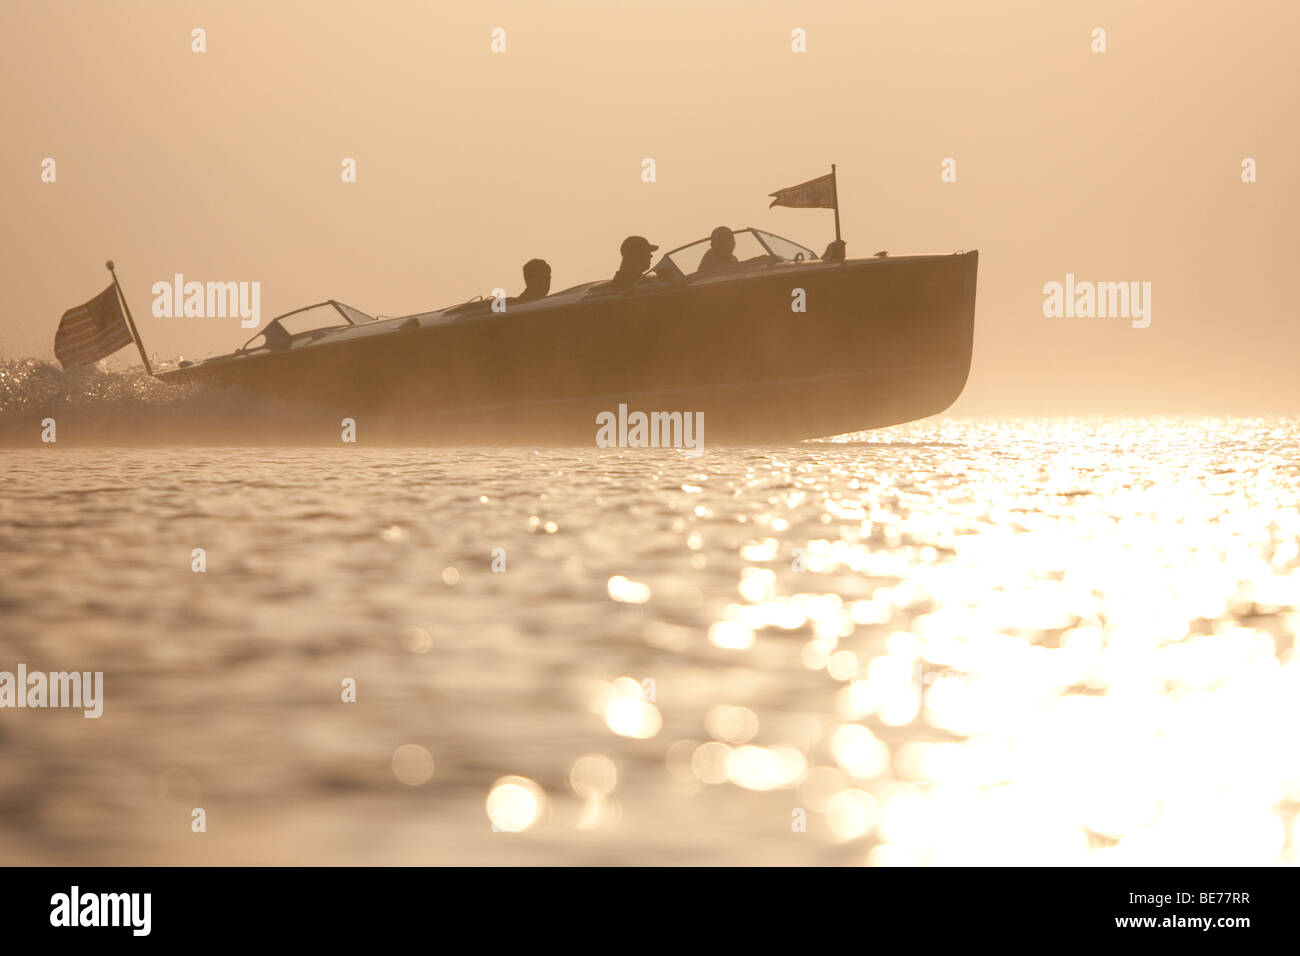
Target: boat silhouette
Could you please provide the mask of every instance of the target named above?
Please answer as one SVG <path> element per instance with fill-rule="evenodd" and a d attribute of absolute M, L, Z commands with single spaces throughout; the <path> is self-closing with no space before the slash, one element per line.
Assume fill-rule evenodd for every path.
<path fill-rule="evenodd" d="M 529 302 L 487 299 L 381 320 L 333 299 L 277 316 L 233 353 L 157 372 L 166 381 L 239 388 L 383 426 L 384 434 L 432 444 L 591 444 L 598 415 L 625 406 L 644 411 L 703 413 L 710 443 L 735 444 L 784 442 L 898 424 L 941 412 L 957 398 L 966 383 L 971 359 L 978 252 L 824 260 L 805 246 L 750 226 L 734 233 L 752 253 L 729 267 L 696 272 L 707 238 L 665 252 L 648 277 L 627 291 L 612 291 L 607 282 L 587 282 Z"/>

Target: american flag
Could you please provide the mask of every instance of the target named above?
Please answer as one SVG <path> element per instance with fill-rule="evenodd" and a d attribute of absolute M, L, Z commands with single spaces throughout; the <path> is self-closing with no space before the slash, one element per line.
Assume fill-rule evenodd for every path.
<path fill-rule="evenodd" d="M 88 302 L 64 312 L 57 330 L 54 345 L 55 356 L 64 368 L 92 363 L 132 343 L 133 339 L 120 306 L 115 285 L 109 285 L 105 290 Z"/>

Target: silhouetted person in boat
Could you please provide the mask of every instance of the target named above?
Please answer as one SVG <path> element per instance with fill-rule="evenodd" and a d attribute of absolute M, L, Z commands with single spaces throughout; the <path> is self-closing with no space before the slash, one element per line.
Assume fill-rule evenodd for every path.
<path fill-rule="evenodd" d="M 523 274 L 526 288 L 514 301 L 519 303 L 534 301 L 546 297 L 549 293 L 551 278 L 551 268 L 545 260 L 539 259 L 531 259 L 523 266 Z"/>
<path fill-rule="evenodd" d="M 613 291 L 624 291 L 631 288 L 646 272 L 650 268 L 653 252 L 659 248 L 640 236 L 629 236 L 621 243 L 620 250 L 622 261 L 620 267 L 609 284 L 609 289 Z"/>
<path fill-rule="evenodd" d="M 826 248 L 821 257 L 824 262 L 841 262 L 845 260 L 846 256 L 846 245 L 845 241 L 837 239 L 832 241 Z"/>
<path fill-rule="evenodd" d="M 735 240 L 731 228 L 720 226 L 712 231 L 710 247 L 704 254 L 700 262 L 698 271 L 703 272 L 715 270 L 731 265 L 737 264 L 738 260 L 734 254 Z"/>

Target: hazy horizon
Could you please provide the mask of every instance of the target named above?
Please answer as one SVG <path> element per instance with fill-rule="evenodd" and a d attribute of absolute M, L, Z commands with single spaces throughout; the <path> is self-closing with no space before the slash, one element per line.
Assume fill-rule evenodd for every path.
<path fill-rule="evenodd" d="M 502 288 L 517 294 L 524 260 L 548 259 L 555 289 L 613 274 L 622 237 L 640 233 L 665 249 L 703 237 L 717 224 L 761 226 L 819 250 L 834 236 L 829 210 L 768 209 L 768 193 L 838 167 L 843 226 L 850 256 L 981 250 L 971 381 L 949 414 L 1297 414 L 1300 318 L 1286 282 L 1300 246 L 1289 221 L 1298 204 L 1300 86 L 1293 55 L 1300 5 L 1278 2 L 1229 9 L 1208 4 L 1004 3 L 978 8 L 951 4 L 633 3 L 609 10 L 595 3 L 437 8 L 417 3 L 256 3 L 8 4 L 0 12 L 4 181 L 0 357 L 50 359 L 57 317 L 109 283 L 103 260 L 113 258 L 144 341 L 159 356 L 197 358 L 230 350 L 252 335 L 234 319 L 154 318 L 150 287 L 181 272 L 189 281 L 260 281 L 262 319 L 330 297 L 385 316 L 428 310 Z M 1080 280 L 1151 282 L 1152 323 L 1139 330 L 1123 319 L 1044 318 L 1042 286 L 1070 273 Z M 340 182 L 343 158 L 356 158 L 357 183 Z M 1258 182 L 1242 183 L 1242 158 L 1257 161 Z M 807 31 L 807 53 L 791 52 L 792 29 Z M 491 30 L 505 28 L 507 52 L 491 52 Z M 110 358 L 113 369 L 139 363 L 132 349 Z M 957 182 L 941 182 L 941 162 L 956 159 Z M 191 52 L 193 28 L 206 30 L 206 53 Z M 1106 53 L 1090 51 L 1095 27 L 1106 29 Z M 44 158 L 56 160 L 57 182 L 41 182 Z M 656 160 L 656 182 L 641 181 L 643 158 Z"/>

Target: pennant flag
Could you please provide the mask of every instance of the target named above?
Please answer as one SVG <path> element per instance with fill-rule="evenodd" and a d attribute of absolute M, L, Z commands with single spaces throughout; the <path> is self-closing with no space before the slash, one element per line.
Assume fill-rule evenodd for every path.
<path fill-rule="evenodd" d="M 782 206 L 800 208 L 837 208 L 834 172 L 795 186 L 782 189 L 768 195 L 775 197 L 769 207 Z"/>
<path fill-rule="evenodd" d="M 111 285 L 84 305 L 70 309 L 63 314 L 57 330 L 54 345 L 55 356 L 64 368 L 89 364 L 107 356 L 134 341 L 120 306 L 115 285 Z"/>

